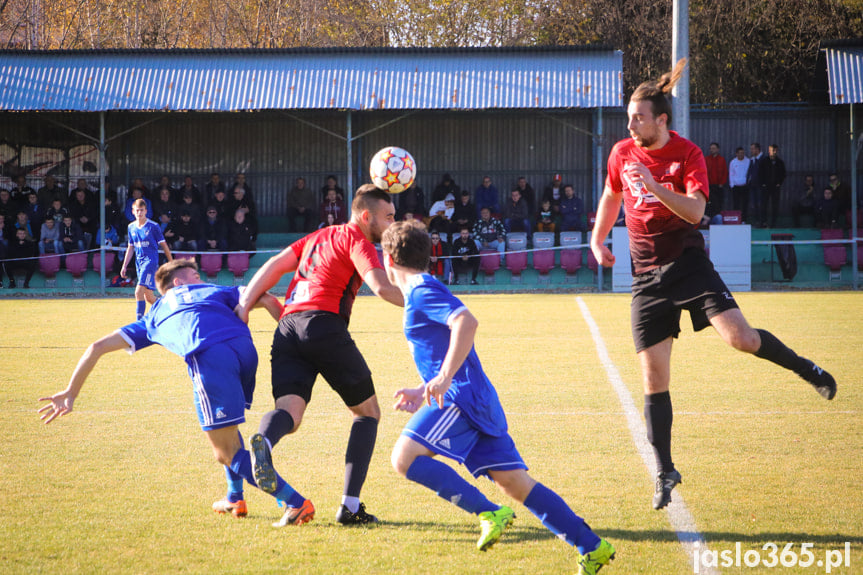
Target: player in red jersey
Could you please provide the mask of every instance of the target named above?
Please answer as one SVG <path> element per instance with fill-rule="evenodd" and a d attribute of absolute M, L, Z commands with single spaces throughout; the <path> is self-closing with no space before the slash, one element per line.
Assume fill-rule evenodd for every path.
<path fill-rule="evenodd" d="M 618 142 L 610 152 L 605 188 L 599 204 L 590 247 L 598 262 L 606 267 L 613 266 L 615 258 L 604 242 L 616 219 L 623 200 L 632 258 L 633 273 L 631 317 L 633 337 L 641 366 L 645 399 L 644 411 L 648 438 L 654 449 L 658 471 L 653 507 L 660 510 L 671 501 L 671 491 L 682 480 L 671 459 L 672 406 L 669 393 L 672 340 L 680 333 L 679 322 L 682 308 L 689 311 L 695 332 L 712 325 L 726 343 L 739 350 L 750 353 L 793 371 L 812 385 L 825 399 L 833 399 L 837 384 L 832 376 L 809 360 L 799 356 L 766 330 L 751 328 L 705 252 L 703 238 L 697 229 L 710 194 L 705 161 L 700 148 L 668 128 L 673 116 L 667 96 L 679 79 L 686 61 L 682 58 L 671 72 L 659 80 L 642 83 L 632 95 L 627 109 L 630 138 Z"/>
<path fill-rule="evenodd" d="M 396 305 L 403 306 L 402 292 L 389 282 L 372 243 L 380 241 L 382 232 L 394 221 L 394 208 L 389 194 L 369 184 L 359 187 L 353 202 L 351 222 L 345 224 L 325 227 L 300 239 L 266 262 L 254 276 L 245 291 L 236 310 L 239 317 L 245 321 L 258 298 L 275 285 L 284 274 L 296 271 L 288 289 L 283 313 L 274 336 L 271 359 L 273 393 L 276 407 L 262 418 L 258 434 L 251 439 L 262 447 L 255 451 L 255 477 L 272 474 L 271 449 L 283 436 L 295 431 L 300 425 L 318 373 L 338 393 L 354 417 L 346 452 L 345 489 L 336 520 L 347 525 L 376 522 L 377 518 L 367 513 L 359 498 L 374 448 L 380 412 L 370 371 L 347 329 L 353 303 L 360 286 L 365 282 L 375 294 Z M 296 511 L 288 508 L 282 523 L 291 524 Z"/>

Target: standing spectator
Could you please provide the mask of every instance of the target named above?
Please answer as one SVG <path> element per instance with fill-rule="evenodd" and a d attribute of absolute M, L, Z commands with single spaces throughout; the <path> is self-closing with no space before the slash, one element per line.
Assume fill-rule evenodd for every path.
<path fill-rule="evenodd" d="M 332 214 L 334 225 L 340 225 L 346 223 L 346 212 L 343 200 L 339 197 L 338 192 L 335 188 L 330 188 L 327 192 L 324 200 L 321 204 L 319 212 L 319 218 L 320 224 L 327 225 L 327 216 Z"/>
<path fill-rule="evenodd" d="M 515 188 L 519 190 L 522 196 L 527 204 L 529 213 L 534 213 L 537 207 L 535 190 L 532 187 L 527 181 L 526 176 L 519 176 L 517 180 Z"/>
<path fill-rule="evenodd" d="M 212 201 L 209 205 L 216 208 L 219 218 L 225 223 L 226 227 L 233 218 L 233 214 L 229 209 L 230 203 L 227 198 L 225 189 L 217 189 L 214 194 Z"/>
<path fill-rule="evenodd" d="M 761 214 L 764 192 L 764 168 L 763 164 L 766 159 L 761 150 L 760 143 L 755 142 L 750 145 L 749 187 L 753 210 L 753 219 L 759 218 Z"/>
<path fill-rule="evenodd" d="M 477 278 L 479 267 L 479 253 L 475 241 L 470 238 L 470 229 L 466 226 L 460 226 L 459 231 L 459 235 L 453 240 L 451 248 L 452 258 L 453 279 L 452 284 L 459 285 L 458 275 L 464 273 L 471 273 L 470 285 L 478 285 Z"/>
<path fill-rule="evenodd" d="M 187 174 L 184 178 L 183 186 L 178 191 L 178 195 L 181 200 L 182 198 L 182 194 L 189 193 L 193 199 L 193 203 L 199 206 L 204 202 L 200 191 L 194 184 L 193 178 Z"/>
<path fill-rule="evenodd" d="M 63 254 L 62 242 L 60 240 L 60 230 L 53 218 L 48 218 L 42 224 L 40 232 L 40 237 L 38 245 L 39 254 L 44 255 L 48 253 Z"/>
<path fill-rule="evenodd" d="M 150 191 L 144 183 L 142 178 L 135 178 L 130 186 L 130 190 L 133 191 L 137 189 L 141 191 L 141 197 L 150 202 Z"/>
<path fill-rule="evenodd" d="M 560 202 L 561 224 L 560 231 L 584 231 L 584 225 L 583 221 L 584 211 L 583 202 L 580 197 L 576 196 L 572 185 L 567 184 L 564 188 L 564 195 Z"/>
<path fill-rule="evenodd" d="M 73 218 L 78 224 L 83 232 L 85 244 L 88 250 L 92 246 L 92 242 L 98 230 L 98 209 L 94 202 L 94 200 L 88 197 L 86 191 L 79 187 L 75 192 L 74 200 L 69 205 L 69 212 Z"/>
<path fill-rule="evenodd" d="M 25 211 L 34 233 L 33 237 L 38 241 L 40 236 L 41 226 L 45 218 L 46 209 L 38 203 L 38 196 L 35 191 L 31 191 L 26 197 L 27 201 L 21 210 Z"/>
<path fill-rule="evenodd" d="M 503 263 L 505 250 L 506 238 L 506 231 L 502 223 L 496 218 L 492 217 L 490 209 L 487 207 L 480 210 L 480 218 L 474 225 L 472 234 L 478 249 L 490 249 L 497 250 L 500 255 L 501 264 Z"/>
<path fill-rule="evenodd" d="M 851 189 L 848 183 L 842 182 L 836 173 L 829 174 L 829 185 L 833 191 L 832 196 L 836 203 L 838 211 L 838 220 L 840 223 L 840 227 L 844 226 L 846 215 L 851 209 L 852 200 L 851 195 Z"/>
<path fill-rule="evenodd" d="M 205 186 L 205 198 L 207 203 L 209 204 L 213 202 L 216 196 L 217 191 L 220 191 L 226 195 L 226 190 L 224 182 L 221 181 L 219 174 L 214 172 L 211 175 L 209 180 Z"/>
<path fill-rule="evenodd" d="M 158 191 L 158 197 L 152 203 L 152 210 L 151 214 L 152 220 L 156 222 L 160 227 L 164 234 L 170 225 L 177 217 L 177 213 L 178 207 L 172 196 L 170 188 L 162 187 Z"/>
<path fill-rule="evenodd" d="M 228 247 L 227 237 L 228 239 L 227 223 L 223 218 L 219 217 L 216 206 L 210 204 L 206 211 L 206 216 L 201 227 L 201 235 L 199 245 L 202 249 L 210 251 L 227 251 Z"/>
<path fill-rule="evenodd" d="M 515 232 L 529 232 L 531 228 L 529 222 L 529 214 L 526 203 L 518 189 L 511 190 L 510 201 L 505 205 L 503 213 L 504 219 L 504 223 L 507 233 Z"/>
<path fill-rule="evenodd" d="M 87 200 L 92 201 L 95 197 L 87 182 L 86 178 L 78 178 L 76 188 L 69 190 L 67 203 L 70 207 L 74 203 L 77 197 L 77 191 L 83 191 Z"/>
<path fill-rule="evenodd" d="M 112 226 L 117 230 L 118 236 L 125 231 L 125 221 L 116 201 L 116 194 L 106 194 L 105 199 L 105 224 Z"/>
<path fill-rule="evenodd" d="M 172 186 L 172 183 L 170 177 L 166 175 L 161 175 L 158 186 L 155 188 L 158 190 L 167 189 L 169 192 L 169 197 L 171 201 L 175 204 L 179 204 L 180 198 L 178 190 Z"/>
<path fill-rule="evenodd" d="M 424 193 L 422 188 L 416 182 L 406 190 L 398 195 L 394 198 L 397 202 L 397 219 L 404 220 L 406 213 L 421 214 L 426 213 Z"/>
<path fill-rule="evenodd" d="M 537 232 L 555 232 L 556 225 L 554 219 L 554 212 L 551 206 L 551 200 L 544 198 L 541 204 L 540 209 L 537 213 L 536 220 L 537 221 L 536 228 Z"/>
<path fill-rule="evenodd" d="M 36 258 L 38 254 L 36 243 L 32 238 L 28 236 L 24 228 L 18 228 L 15 233 L 15 237 L 9 242 L 7 253 L 6 272 L 10 279 L 9 288 L 16 288 L 15 276 L 15 272 L 19 270 L 24 270 L 25 274 L 25 280 L 23 286 L 26 289 L 30 287 L 29 283 L 36 270 L 37 264 Z"/>
<path fill-rule="evenodd" d="M 344 190 L 338 185 L 336 175 L 327 175 L 324 186 L 321 189 L 321 199 L 322 197 L 325 201 L 328 197 L 330 190 L 335 190 L 337 198 L 344 206 Z M 342 219 L 338 224 L 346 223 L 346 214 L 343 214 Z M 323 217 L 322 222 L 326 220 Z"/>
<path fill-rule="evenodd" d="M 180 196 L 181 201 L 178 205 L 178 212 L 184 209 L 189 212 L 193 225 L 198 226 L 203 219 L 204 215 L 203 209 L 201 205 L 194 202 L 194 197 L 192 193 L 188 191 L 181 191 Z M 254 205 L 252 204 L 252 210 L 254 210 Z"/>
<path fill-rule="evenodd" d="M 434 189 L 431 200 L 433 204 L 439 201 L 443 201 L 448 194 L 452 194 L 454 197 L 460 193 L 460 188 L 454 181 L 450 174 L 446 173 L 442 176 L 441 182 Z"/>
<path fill-rule="evenodd" d="M 786 171 L 784 162 L 778 155 L 779 147 L 775 143 L 768 146 L 768 156 L 762 163 L 762 167 L 758 169 L 761 173 L 764 193 L 762 200 L 760 218 L 762 227 L 768 227 L 775 228 L 777 224 L 780 198 L 781 194 L 781 187 L 786 177 Z M 768 202 L 770 206 L 770 218 L 768 223 Z"/>
<path fill-rule="evenodd" d="M 448 281 L 451 269 L 451 262 L 447 257 L 449 254 L 449 247 L 447 243 L 442 241 L 440 235 L 436 230 L 430 233 L 431 244 L 429 273 L 433 275 L 442 281 Z"/>
<path fill-rule="evenodd" d="M 498 189 L 493 185 L 491 176 L 485 176 L 482 181 L 482 184 L 476 188 L 474 195 L 474 202 L 477 209 L 477 214 L 484 207 L 489 207 L 493 214 L 497 214 L 501 213 L 500 200 Z"/>
<path fill-rule="evenodd" d="M 255 232 L 246 219 L 246 212 L 239 208 L 234 214 L 234 219 L 229 223 L 228 238 L 228 251 L 254 251 L 255 247 Z"/>
<path fill-rule="evenodd" d="M 724 207 L 725 188 L 728 183 L 728 167 L 725 159 L 720 153 L 720 147 L 718 143 L 714 142 L 709 145 L 709 152 L 705 157 L 707 167 L 709 186 L 710 184 L 709 197 L 706 213 L 709 218 L 720 214 Z"/>
<path fill-rule="evenodd" d="M 741 221 L 749 222 L 748 216 L 749 204 L 749 171 L 751 163 L 750 159 L 746 158 L 744 148 L 739 146 L 735 152 L 735 156 L 729 164 L 729 185 L 731 186 L 733 210 L 741 212 Z"/>
<path fill-rule="evenodd" d="M 26 176 L 22 174 L 15 178 L 15 185 L 10 192 L 11 200 L 20 207 L 24 207 L 28 201 L 27 196 L 32 192 L 36 191 L 26 183 Z"/>
<path fill-rule="evenodd" d="M 16 205 L 11 198 L 10 192 L 4 188 L 0 188 L 0 218 L 6 219 L 7 223 L 11 224 L 18 210 Z"/>
<path fill-rule="evenodd" d="M 552 182 L 544 189 L 543 199 L 547 199 L 550 200 L 552 207 L 556 214 L 559 214 L 559 205 L 564 194 L 562 180 L 562 174 L 556 173 L 553 177 Z"/>
<path fill-rule="evenodd" d="M 253 212 L 256 212 L 256 207 L 254 197 L 251 186 L 247 182 L 245 173 L 240 172 L 236 174 L 234 182 L 230 189 L 236 189 L 237 186 L 242 187 L 244 191 L 244 197 L 247 204 L 251 206 Z"/>
<path fill-rule="evenodd" d="M 73 220 L 72 216 L 68 214 L 64 214 L 60 228 L 60 236 L 61 246 L 63 251 L 60 253 L 70 253 L 86 250 L 83 233 L 80 228 L 77 222 Z"/>
<path fill-rule="evenodd" d="M 461 226 L 466 226 L 471 229 L 477 218 L 477 212 L 473 204 L 470 199 L 470 192 L 464 189 L 455 203 L 452 218 L 453 223 L 455 227 L 452 229 L 457 229 Z"/>
<path fill-rule="evenodd" d="M 124 215 L 128 224 L 136 220 L 136 217 L 133 210 L 134 203 L 139 199 L 143 200 L 147 209 L 147 214 L 153 214 L 153 210 L 151 201 L 145 197 L 145 189 L 142 184 L 139 186 L 132 187 L 130 191 L 131 197 L 127 198 L 124 209 Z"/>
<path fill-rule="evenodd" d="M 812 217 L 812 227 L 815 227 L 816 214 L 815 209 L 817 198 L 813 175 L 806 175 L 804 178 L 804 184 L 803 189 L 798 196 L 792 203 L 792 214 L 794 227 L 800 227 L 801 222 L 800 215 L 807 214 Z"/>
<path fill-rule="evenodd" d="M 287 198 L 287 208 L 288 228 L 291 233 L 299 232 L 308 233 L 314 230 L 318 221 L 318 215 L 315 211 L 316 204 L 316 200 L 314 192 L 306 186 L 306 180 L 302 177 L 298 177 L 294 185 L 289 192 Z M 302 218 L 302 226 L 298 228 L 296 220 Z"/>
<path fill-rule="evenodd" d="M 38 190 L 37 194 L 39 199 L 38 203 L 46 208 L 52 205 L 55 198 L 63 200 L 67 197 L 62 188 L 59 187 L 54 176 L 49 175 L 44 178 L 44 185 Z"/>

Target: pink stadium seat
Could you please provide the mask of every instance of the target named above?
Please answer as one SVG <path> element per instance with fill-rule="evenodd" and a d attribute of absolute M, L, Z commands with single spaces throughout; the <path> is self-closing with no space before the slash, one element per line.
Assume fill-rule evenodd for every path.
<path fill-rule="evenodd" d="M 823 244 L 824 258 L 824 262 L 827 266 L 829 271 L 829 279 L 839 279 L 841 276 L 841 269 L 847 262 L 847 256 L 846 249 L 844 244 Z M 844 239 L 844 234 L 843 230 L 833 229 L 824 229 L 821 233 L 822 240 L 840 239 Z"/>
<path fill-rule="evenodd" d="M 242 277 L 249 268 L 249 253 L 230 253 L 227 257 L 227 267 L 233 274 L 235 278 Z"/>
<path fill-rule="evenodd" d="M 542 275 L 547 274 L 555 267 L 554 237 L 553 233 L 536 232 L 533 236 L 533 246 L 536 251 L 533 252 L 533 267 Z"/>
<path fill-rule="evenodd" d="M 507 270 L 508 268 L 514 276 L 519 276 L 527 267 L 527 252 L 521 252 L 519 253 L 507 253 L 505 257 Z"/>
<path fill-rule="evenodd" d="M 114 251 L 105 251 L 105 259 L 106 273 L 108 273 L 113 267 L 116 255 Z M 95 253 L 93 257 L 93 270 L 99 274 L 101 270 L 101 258 L 99 253 Z"/>
<path fill-rule="evenodd" d="M 738 210 L 721 211 L 722 221 L 724 225 L 737 225 L 742 224 L 742 212 Z"/>
<path fill-rule="evenodd" d="M 589 269 L 595 273 L 599 272 L 598 271 L 598 263 L 592 251 L 593 250 L 587 250 L 587 264 Z"/>
<path fill-rule="evenodd" d="M 39 258 L 39 268 L 41 273 L 47 278 L 54 278 L 61 267 L 61 255 L 51 254 L 50 255 L 46 255 Z"/>
<path fill-rule="evenodd" d="M 184 259 L 188 260 L 193 261 L 195 260 L 195 256 L 194 254 L 182 253 L 173 253 L 173 257 L 176 259 Z"/>
<path fill-rule="evenodd" d="M 212 279 L 222 270 L 222 261 L 223 257 L 222 254 L 205 253 L 201 255 L 201 269 L 206 275 L 208 279 Z"/>
<path fill-rule="evenodd" d="M 65 263 L 67 271 L 69 271 L 74 278 L 78 278 L 82 277 L 87 268 L 87 253 L 82 252 L 80 253 L 74 253 L 66 255 Z"/>
<path fill-rule="evenodd" d="M 588 225 L 588 229 L 591 230 L 595 227 L 596 219 L 596 212 L 591 212 L 587 214 Z"/>
<path fill-rule="evenodd" d="M 500 266 L 500 255 L 498 251 L 493 249 L 482 249 L 480 252 L 480 270 L 487 276 L 493 276 Z"/>
<path fill-rule="evenodd" d="M 581 232 L 561 232 L 560 237 L 560 244 L 564 249 L 561 251 L 560 258 L 561 267 L 566 271 L 567 275 L 575 275 L 582 266 L 582 248 L 570 247 L 567 246 L 575 246 L 581 244 L 582 239 Z"/>

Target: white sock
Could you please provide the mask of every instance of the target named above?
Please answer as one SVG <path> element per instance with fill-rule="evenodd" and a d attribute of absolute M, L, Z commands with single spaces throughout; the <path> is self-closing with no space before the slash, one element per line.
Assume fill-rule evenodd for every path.
<path fill-rule="evenodd" d="M 360 500 L 358 497 L 343 495 L 341 503 L 351 511 L 351 513 L 355 513 L 359 510 Z"/>

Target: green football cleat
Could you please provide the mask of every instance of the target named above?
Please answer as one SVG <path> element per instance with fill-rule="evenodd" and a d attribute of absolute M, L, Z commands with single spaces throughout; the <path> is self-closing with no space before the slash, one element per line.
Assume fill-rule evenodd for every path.
<path fill-rule="evenodd" d="M 512 524 L 515 517 L 514 511 L 510 508 L 506 506 L 501 506 L 497 511 L 487 511 L 479 514 L 482 532 L 477 544 L 477 548 L 481 551 L 486 551 L 499 540 L 503 532 L 508 526 Z"/>
<path fill-rule="evenodd" d="M 605 539 L 601 539 L 599 546 L 594 550 L 584 555 L 580 555 L 578 562 L 579 566 L 578 575 L 595 575 L 606 565 L 615 558 L 616 551 L 612 544 Z"/>

